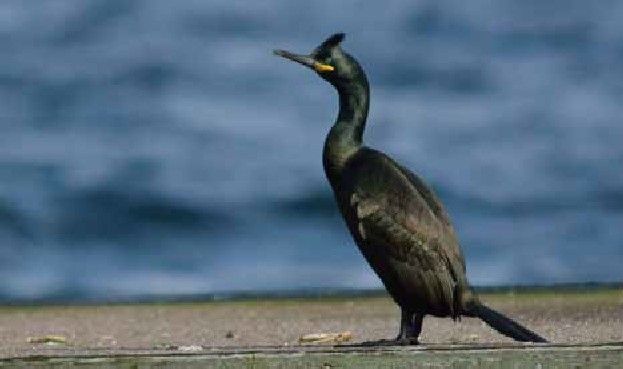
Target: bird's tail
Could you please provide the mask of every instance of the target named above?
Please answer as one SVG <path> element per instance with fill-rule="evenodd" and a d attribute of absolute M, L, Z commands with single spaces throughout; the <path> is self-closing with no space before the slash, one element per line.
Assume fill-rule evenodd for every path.
<path fill-rule="evenodd" d="M 478 317 L 500 333 L 517 341 L 526 342 L 547 342 L 547 340 L 509 318 L 490 308 L 481 303 L 477 303 L 470 306 L 470 316 Z"/>

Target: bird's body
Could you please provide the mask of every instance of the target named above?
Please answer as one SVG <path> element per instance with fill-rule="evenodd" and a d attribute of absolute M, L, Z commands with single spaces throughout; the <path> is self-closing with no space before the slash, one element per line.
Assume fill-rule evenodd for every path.
<path fill-rule="evenodd" d="M 465 270 L 462 256 L 453 229 L 439 201 L 420 179 L 400 166 L 384 154 L 363 146 L 346 162 L 341 179 L 333 187 L 340 210 L 352 235 L 364 256 L 381 280 L 398 305 L 411 311 L 439 316 L 450 316 L 456 318 L 460 313 L 460 299 L 468 287 L 464 280 Z"/>
<path fill-rule="evenodd" d="M 449 217 L 437 196 L 419 177 L 381 152 L 364 146 L 362 141 L 370 100 L 369 86 L 364 71 L 352 57 L 341 50 L 339 45 L 344 34 L 336 34 L 325 41 L 310 55 L 296 55 L 280 50 L 277 54 L 315 69 L 321 77 L 330 82 L 338 91 L 340 107 L 338 116 L 326 139 L 323 152 L 323 165 L 341 213 L 355 241 L 365 258 L 402 311 L 401 328 L 397 341 L 401 343 L 417 343 L 423 317 L 427 315 L 457 319 L 463 316 L 479 317 L 502 333 L 520 341 L 544 342 L 543 338 L 480 303 L 467 282 L 464 260 L 459 243 Z"/>

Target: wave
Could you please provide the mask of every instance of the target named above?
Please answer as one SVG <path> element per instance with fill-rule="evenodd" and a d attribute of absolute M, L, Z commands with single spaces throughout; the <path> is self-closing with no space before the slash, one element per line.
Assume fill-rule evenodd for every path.
<path fill-rule="evenodd" d="M 339 212 L 333 196 L 328 186 L 325 190 L 317 189 L 309 190 L 301 194 L 296 198 L 273 200 L 267 204 L 268 209 L 273 213 L 285 218 L 299 217 L 304 218 L 310 217 L 325 218 L 335 218 L 339 217 Z"/>
<path fill-rule="evenodd" d="M 155 232 L 187 232 L 198 233 L 206 235 L 232 231 L 236 226 L 236 221 L 231 214 L 224 209 L 202 206 L 171 198 L 161 194 L 146 192 L 129 192 L 119 188 L 108 188 L 104 187 L 78 191 L 57 200 L 57 204 L 59 209 L 54 232 L 60 238 L 68 240 L 131 238 L 148 235 Z"/>
<path fill-rule="evenodd" d="M 31 225 L 26 217 L 17 209 L 14 206 L 10 205 L 8 201 L 0 198 L 0 231 L 5 230 L 15 236 L 26 238 L 32 237 L 33 232 Z"/>

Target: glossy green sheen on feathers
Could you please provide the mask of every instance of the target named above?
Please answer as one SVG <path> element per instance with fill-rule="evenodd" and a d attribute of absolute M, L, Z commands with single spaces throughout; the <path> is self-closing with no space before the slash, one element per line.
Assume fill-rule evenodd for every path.
<path fill-rule="evenodd" d="M 339 95 L 339 114 L 325 141 L 323 152 L 323 166 L 341 212 L 350 232 L 364 257 L 381 280 L 391 296 L 401 308 L 401 327 L 397 342 L 417 345 L 424 315 L 431 315 L 459 319 L 462 315 L 479 317 L 501 333 L 520 341 L 545 342 L 543 338 L 499 313 L 481 304 L 467 282 L 465 264 L 458 240 L 448 215 L 439 199 L 428 185 L 414 173 L 403 167 L 383 153 L 363 145 L 363 138 L 370 101 L 370 88 L 364 71 L 357 61 L 339 47 L 345 35 L 337 34 L 328 38 L 309 55 L 299 55 L 281 50 L 274 51 L 278 55 L 314 69 L 314 64 L 319 63 L 334 67 L 331 71 L 317 71 L 318 75 L 334 86 Z"/>

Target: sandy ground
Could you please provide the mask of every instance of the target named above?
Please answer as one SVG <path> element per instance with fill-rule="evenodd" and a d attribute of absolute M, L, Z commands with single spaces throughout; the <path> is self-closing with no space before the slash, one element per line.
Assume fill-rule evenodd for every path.
<path fill-rule="evenodd" d="M 83 352 L 91 350 L 148 350 L 200 346 L 204 347 L 285 346 L 298 345 L 302 334 L 351 331 L 355 342 L 395 337 L 398 329 L 399 310 L 387 297 L 357 298 L 252 300 L 227 302 L 84 306 L 70 306 L 0 307 L 0 358 L 27 356 L 74 350 Z M 481 296 L 483 301 L 556 343 L 598 343 L 623 341 L 623 290 L 611 290 L 582 293 L 533 293 L 486 295 Z M 475 319 L 466 318 L 459 322 L 446 319 L 426 317 L 421 338 L 421 344 L 513 342 Z M 28 342 L 47 335 L 59 335 L 65 337 L 68 342 L 56 344 Z"/>

